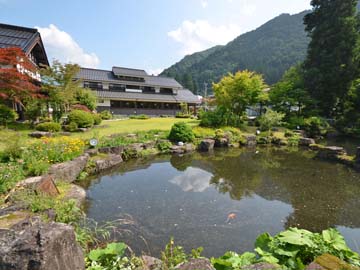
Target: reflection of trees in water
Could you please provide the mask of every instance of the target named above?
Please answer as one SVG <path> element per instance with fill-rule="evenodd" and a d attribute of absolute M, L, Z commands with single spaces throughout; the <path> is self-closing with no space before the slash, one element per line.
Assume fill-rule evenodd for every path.
<path fill-rule="evenodd" d="M 247 196 L 255 193 L 269 200 L 279 200 L 293 205 L 294 211 L 287 219 L 286 227 L 297 226 L 315 231 L 319 231 L 337 225 L 360 227 L 360 215 L 351 215 L 354 210 L 354 203 L 359 210 L 360 204 L 358 199 L 360 192 L 360 177 L 357 173 L 338 164 L 318 161 L 306 156 L 312 155 L 304 152 L 285 152 L 280 150 L 263 148 L 259 154 L 245 151 L 232 152 L 229 156 L 225 153 L 216 153 L 216 157 L 205 156 L 200 158 L 201 168 L 210 168 L 214 176 L 210 182 L 222 193 L 228 193 L 232 199 L 240 200 L 243 196 Z"/>

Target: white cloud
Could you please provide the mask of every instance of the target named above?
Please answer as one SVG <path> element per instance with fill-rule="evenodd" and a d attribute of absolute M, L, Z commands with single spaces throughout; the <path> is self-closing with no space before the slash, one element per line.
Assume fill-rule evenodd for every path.
<path fill-rule="evenodd" d="M 164 69 L 165 68 L 149 68 L 151 69 L 147 69 L 147 73 L 151 75 L 155 75 L 156 76 L 160 74 Z"/>
<path fill-rule="evenodd" d="M 255 5 L 248 0 L 241 0 L 240 2 L 241 4 L 240 13 L 244 15 L 253 15 L 256 11 L 257 8 L 256 5 Z M 232 3 L 232 0 L 228 0 L 231 1 Z"/>
<path fill-rule="evenodd" d="M 186 169 L 186 171 L 182 174 L 177 176 L 170 180 L 169 182 L 178 186 L 184 191 L 187 192 L 202 192 L 206 190 L 206 189 L 210 187 L 210 181 L 213 175 L 210 173 L 203 170 L 196 168 L 190 167 Z"/>
<path fill-rule="evenodd" d="M 208 1 L 206 0 L 201 0 L 200 2 L 202 7 L 205 8 L 208 6 Z"/>
<path fill-rule="evenodd" d="M 89 53 L 85 52 L 71 36 L 66 32 L 61 30 L 56 26 L 50 23 L 49 27 L 36 27 L 40 33 L 44 43 L 47 52 L 50 59 L 56 59 L 62 62 L 69 63 L 67 62 L 76 63 L 85 67 L 95 68 L 99 65 L 100 61 L 95 53 Z"/>
<path fill-rule="evenodd" d="M 188 20 L 185 20 L 178 29 L 168 32 L 168 36 L 178 42 L 183 44 L 183 47 L 181 53 L 186 55 L 199 51 L 203 50 L 216 45 L 223 45 L 227 43 L 232 40 L 240 34 L 240 27 L 234 24 L 216 26 L 212 25 L 206 20 L 197 20 L 193 22 Z"/>

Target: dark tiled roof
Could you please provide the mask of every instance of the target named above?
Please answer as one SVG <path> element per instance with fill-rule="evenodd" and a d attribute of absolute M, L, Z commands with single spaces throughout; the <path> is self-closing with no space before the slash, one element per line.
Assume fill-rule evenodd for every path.
<path fill-rule="evenodd" d="M 197 97 L 191 93 L 188 89 L 179 90 L 177 95 L 154 94 L 146 93 L 136 93 L 122 92 L 100 91 L 95 91 L 97 96 L 100 98 L 116 99 L 127 100 L 137 100 L 157 102 L 161 102 L 178 103 L 182 102 L 193 103 L 200 103 Z"/>
<path fill-rule="evenodd" d="M 16 47 L 20 47 L 26 54 L 36 51 L 35 53 L 37 56 L 38 61 L 42 64 L 49 65 L 45 50 L 42 42 L 40 34 L 37 29 L 23 27 L 5 24 L 0 24 L 0 48 Z M 34 49 L 36 44 L 40 45 Z"/>
<path fill-rule="evenodd" d="M 174 79 L 166 77 L 154 76 L 148 76 L 150 75 L 143 76 L 145 82 L 135 82 L 124 81 L 119 79 L 115 77 L 113 71 L 101 70 L 97 69 L 81 68 L 79 74 L 78 72 L 77 78 L 84 80 L 95 81 L 101 81 L 110 83 L 125 84 L 134 84 L 142 86 L 154 86 L 174 88 L 182 88 L 182 86 Z"/>
<path fill-rule="evenodd" d="M 179 90 L 177 95 L 175 95 L 175 97 L 178 102 L 182 102 L 193 103 L 199 104 L 201 103 L 200 99 L 189 90 L 187 89 L 181 89 L 183 90 Z"/>
<path fill-rule="evenodd" d="M 38 31 L 35 29 L 15 26 L 3 24 L 0 24 L 0 46 L 1 48 L 12 47 L 17 46 L 15 47 L 20 47 L 23 51 L 27 52 L 27 51 L 33 40 L 35 40 L 39 35 Z"/>
<path fill-rule="evenodd" d="M 117 76 L 121 75 L 126 76 L 130 76 L 141 77 L 148 76 L 148 75 L 144 70 L 136 69 L 127 68 L 121 67 L 113 67 L 112 69 L 113 73 Z"/>

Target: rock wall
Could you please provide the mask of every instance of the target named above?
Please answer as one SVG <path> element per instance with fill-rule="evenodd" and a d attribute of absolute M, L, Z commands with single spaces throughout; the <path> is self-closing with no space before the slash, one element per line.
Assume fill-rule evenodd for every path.
<path fill-rule="evenodd" d="M 4 230 L 0 231 L 0 270 L 81 270 L 85 269 L 84 259 L 84 255 L 81 248 L 76 242 L 74 230 L 71 226 L 58 223 L 44 223 L 38 218 L 27 220 L 16 225 L 9 230 Z"/>

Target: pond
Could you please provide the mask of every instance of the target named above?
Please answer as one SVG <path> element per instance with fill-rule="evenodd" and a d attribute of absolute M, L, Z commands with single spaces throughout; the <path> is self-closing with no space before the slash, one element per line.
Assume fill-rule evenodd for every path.
<path fill-rule="evenodd" d="M 275 234 L 289 227 L 297 227 L 319 232 L 330 227 L 337 227 L 345 237 L 349 245 L 356 251 L 360 252 L 360 174 L 342 165 L 313 159 L 312 153 L 305 151 L 288 151 L 264 148 L 256 150 L 236 150 L 216 151 L 212 154 L 203 154 L 197 153 L 181 156 L 162 156 L 144 160 L 138 160 L 125 163 L 114 171 L 104 176 L 100 176 L 86 184 L 88 201 L 86 210 L 88 217 L 101 223 L 122 218 L 129 219 L 133 223 L 124 226 L 124 235 L 119 238 L 129 244 L 133 250 L 139 253 L 143 252 L 158 256 L 172 235 L 175 239 L 176 244 L 184 246 L 187 251 L 200 246 L 204 247 L 204 256 L 220 256 L 226 251 L 231 250 L 239 252 L 252 251 L 255 239 L 260 233 L 267 232 Z"/>

